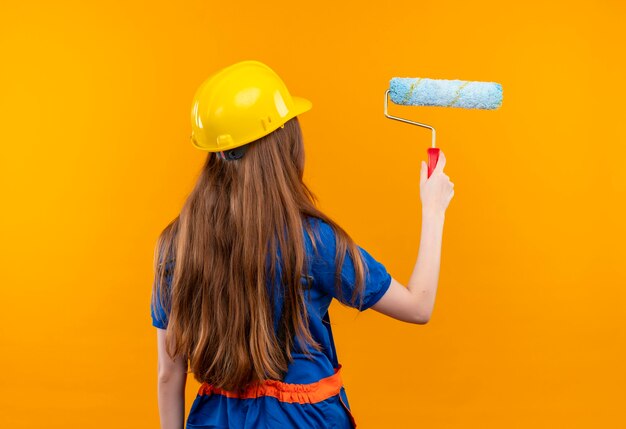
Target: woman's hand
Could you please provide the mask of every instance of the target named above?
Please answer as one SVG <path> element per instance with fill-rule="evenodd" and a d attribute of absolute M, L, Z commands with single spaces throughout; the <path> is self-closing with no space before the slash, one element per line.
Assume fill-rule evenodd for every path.
<path fill-rule="evenodd" d="M 422 212 L 425 213 L 440 215 L 444 215 L 450 201 L 454 194 L 454 185 L 443 171 L 446 163 L 446 157 L 440 149 L 438 160 L 434 170 L 429 178 L 427 176 L 427 165 L 425 161 L 421 161 L 420 184 L 420 197 L 422 204 Z"/>

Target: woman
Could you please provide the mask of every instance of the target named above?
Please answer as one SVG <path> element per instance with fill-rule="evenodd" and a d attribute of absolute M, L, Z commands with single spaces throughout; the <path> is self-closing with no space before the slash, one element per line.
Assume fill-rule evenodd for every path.
<path fill-rule="evenodd" d="M 443 169 L 447 160 L 442 152 L 432 176 L 427 179 L 426 165 L 422 160 L 420 186 L 422 205 L 422 234 L 416 266 L 406 288 L 394 279 L 382 265 L 351 239 L 339 225 L 315 207 L 315 196 L 303 182 L 304 159 L 303 140 L 297 116 L 312 108 L 309 100 L 291 96 L 281 79 L 266 65 L 256 61 L 244 61 L 225 68 L 210 76 L 197 90 L 192 109 L 192 144 L 209 153 L 200 175 L 180 214 L 161 233 L 155 251 L 155 280 L 152 292 L 151 314 L 158 338 L 158 396 L 162 429 L 185 427 L 184 391 L 188 367 L 201 384 L 186 423 L 186 428 L 348 428 L 356 426 L 341 379 L 341 368 L 334 345 L 328 309 L 333 298 L 360 311 L 370 308 L 407 323 L 425 324 L 430 319 L 437 287 L 445 211 L 455 191 Z"/>

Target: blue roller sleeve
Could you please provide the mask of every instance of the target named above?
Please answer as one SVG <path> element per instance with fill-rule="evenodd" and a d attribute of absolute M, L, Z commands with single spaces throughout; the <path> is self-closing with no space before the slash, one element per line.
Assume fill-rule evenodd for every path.
<path fill-rule="evenodd" d="M 389 93 L 392 102 L 403 105 L 453 107 L 471 109 L 497 109 L 502 103 L 502 87 L 500 83 L 473 81 L 451 80 L 420 78 L 403 78 L 395 77 L 390 80 Z"/>

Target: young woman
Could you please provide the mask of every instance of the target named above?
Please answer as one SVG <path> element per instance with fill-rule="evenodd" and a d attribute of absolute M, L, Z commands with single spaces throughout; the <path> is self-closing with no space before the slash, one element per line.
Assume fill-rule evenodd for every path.
<path fill-rule="evenodd" d="M 196 92 L 192 109 L 192 145 L 209 153 L 196 183 L 178 216 L 161 232 L 155 251 L 155 279 L 152 291 L 151 316 L 157 331 L 158 357 L 158 402 L 162 429 L 185 428 L 185 386 L 188 369 L 201 384 L 186 422 L 186 428 L 350 428 L 356 426 L 341 379 L 341 368 L 333 340 L 328 309 L 333 298 L 362 312 L 368 308 L 409 323 L 424 324 L 429 320 L 434 304 L 438 280 L 445 211 L 455 191 L 443 169 L 447 160 L 442 152 L 432 176 L 427 179 L 426 163 L 422 160 L 420 184 L 422 227 L 418 258 L 407 287 L 394 280 L 382 264 L 354 242 L 340 226 L 315 207 L 316 198 L 303 182 L 304 158 L 303 140 L 297 116 L 311 108 L 309 100 L 291 96 L 281 79 L 268 66 L 256 61 L 245 61 L 229 66 L 210 76 Z"/>

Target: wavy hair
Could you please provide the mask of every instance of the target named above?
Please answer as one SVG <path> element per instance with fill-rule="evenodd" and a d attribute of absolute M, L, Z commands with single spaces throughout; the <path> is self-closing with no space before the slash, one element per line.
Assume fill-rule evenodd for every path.
<path fill-rule="evenodd" d="M 365 265 L 355 243 L 341 227 L 315 207 L 318 199 L 303 182 L 304 148 L 300 125 L 296 116 L 273 132 L 251 143 L 242 159 L 225 160 L 210 151 L 198 178 L 180 213 L 159 235 L 155 249 L 154 261 L 153 306 L 157 300 L 168 310 L 166 349 L 172 359 L 181 356 L 189 361 L 189 369 L 197 380 L 231 391 L 243 391 L 251 382 L 269 379 L 282 380 L 290 362 L 296 336 L 306 355 L 311 356 L 306 344 L 317 350 L 322 350 L 310 333 L 302 279 L 308 268 L 303 231 L 308 234 L 317 253 L 316 234 L 307 219 L 311 217 L 323 220 L 334 230 L 336 238 L 336 291 L 341 289 L 341 269 L 347 251 L 354 264 L 356 277 L 355 288 L 350 300 L 353 304 L 358 296 L 363 300 Z M 284 298 L 277 331 L 275 327 L 274 300 L 278 293 Z"/>

